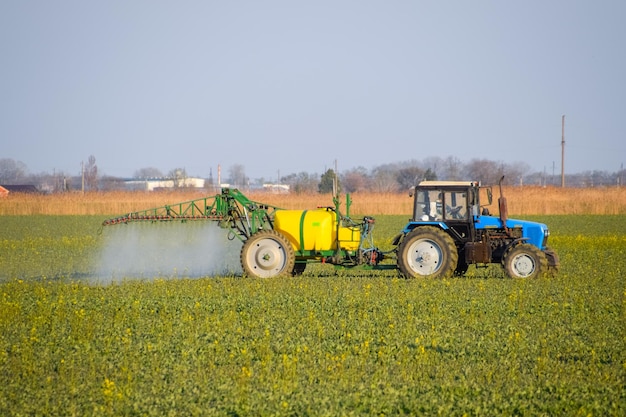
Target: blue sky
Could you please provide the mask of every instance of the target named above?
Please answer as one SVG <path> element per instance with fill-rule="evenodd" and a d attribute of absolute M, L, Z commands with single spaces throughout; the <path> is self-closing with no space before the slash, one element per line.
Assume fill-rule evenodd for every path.
<path fill-rule="evenodd" d="M 624 52 L 626 4 L 623 0 L 581 1 L 184 1 L 4 1 L 0 5 L 0 157 L 23 161 L 31 172 L 79 172 L 81 162 L 94 155 L 101 174 L 130 176 L 140 168 L 155 167 L 166 173 L 181 166 L 191 175 L 205 176 L 238 163 L 252 179 L 300 172 L 321 173 L 338 161 L 339 170 L 435 157 L 482 158 L 509 163 L 526 162 L 533 171 L 560 169 L 561 116 L 565 115 L 566 173 L 596 170 L 617 171 L 626 159 L 626 56 Z"/>

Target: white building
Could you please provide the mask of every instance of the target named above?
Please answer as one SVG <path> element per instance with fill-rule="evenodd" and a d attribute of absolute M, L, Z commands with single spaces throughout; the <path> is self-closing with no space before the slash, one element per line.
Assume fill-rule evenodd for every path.
<path fill-rule="evenodd" d="M 156 189 L 187 188 L 205 188 L 205 179 L 199 178 L 188 177 L 178 179 L 164 178 L 134 179 L 125 181 L 125 185 L 127 189 L 136 190 L 154 191 Z"/>

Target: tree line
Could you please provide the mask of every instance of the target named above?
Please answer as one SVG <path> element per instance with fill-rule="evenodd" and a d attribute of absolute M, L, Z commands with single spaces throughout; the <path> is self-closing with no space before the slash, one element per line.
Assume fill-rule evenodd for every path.
<path fill-rule="evenodd" d="M 411 160 L 380 165 L 370 168 L 360 166 L 335 173 L 331 168 L 320 174 L 306 172 L 292 173 L 271 179 L 263 178 L 252 179 L 247 176 L 243 165 L 237 164 L 230 167 L 219 181 L 244 190 L 260 188 L 267 183 L 277 183 L 289 185 L 291 191 L 296 193 L 331 192 L 336 178 L 341 191 L 350 193 L 366 191 L 391 193 L 404 191 L 423 180 L 477 180 L 486 185 L 495 185 L 503 175 L 505 185 L 520 185 L 561 186 L 560 175 L 551 175 L 545 172 L 532 172 L 528 164 L 520 162 L 507 163 L 485 159 L 474 159 L 464 162 L 454 157 L 442 158 L 433 157 L 422 160 Z M 95 157 L 91 154 L 85 163 L 81 163 L 81 172 L 71 175 L 61 172 L 31 174 L 23 162 L 7 158 L 0 159 L 0 185 L 32 184 L 42 191 L 55 192 L 74 190 L 107 190 L 124 189 L 126 179 L 99 174 Z M 574 187 L 621 186 L 626 178 L 626 169 L 614 172 L 597 170 L 565 175 L 565 186 Z M 180 180 L 189 176 L 184 168 L 175 168 L 166 173 L 152 167 L 146 167 L 135 170 L 134 179 L 167 178 Z M 211 174 L 205 181 L 207 188 L 219 188 L 218 179 Z"/>

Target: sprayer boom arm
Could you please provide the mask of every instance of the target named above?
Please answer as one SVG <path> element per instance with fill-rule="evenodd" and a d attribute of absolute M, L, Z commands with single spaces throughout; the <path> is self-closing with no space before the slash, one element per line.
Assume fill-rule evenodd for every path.
<path fill-rule="evenodd" d="M 210 220 L 219 222 L 221 227 L 234 229 L 241 238 L 246 239 L 252 234 L 263 228 L 272 229 L 273 215 L 276 207 L 250 200 L 238 190 L 225 188 L 220 194 L 213 196 L 130 213 L 125 215 L 105 220 L 103 226 L 134 222 L 148 221 L 152 222 L 175 221 L 187 221 Z"/>

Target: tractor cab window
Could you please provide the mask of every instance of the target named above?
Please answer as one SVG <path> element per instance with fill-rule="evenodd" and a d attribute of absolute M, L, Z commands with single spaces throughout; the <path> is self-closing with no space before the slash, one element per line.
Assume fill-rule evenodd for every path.
<path fill-rule="evenodd" d="M 465 192 L 452 191 L 452 192 L 444 192 L 445 214 L 445 218 L 448 220 L 463 220 L 467 219 L 467 193 Z"/>
<path fill-rule="evenodd" d="M 442 203 L 442 193 L 438 190 L 421 190 L 416 195 L 415 214 L 415 218 L 424 221 L 442 220 L 443 216 Z"/>

